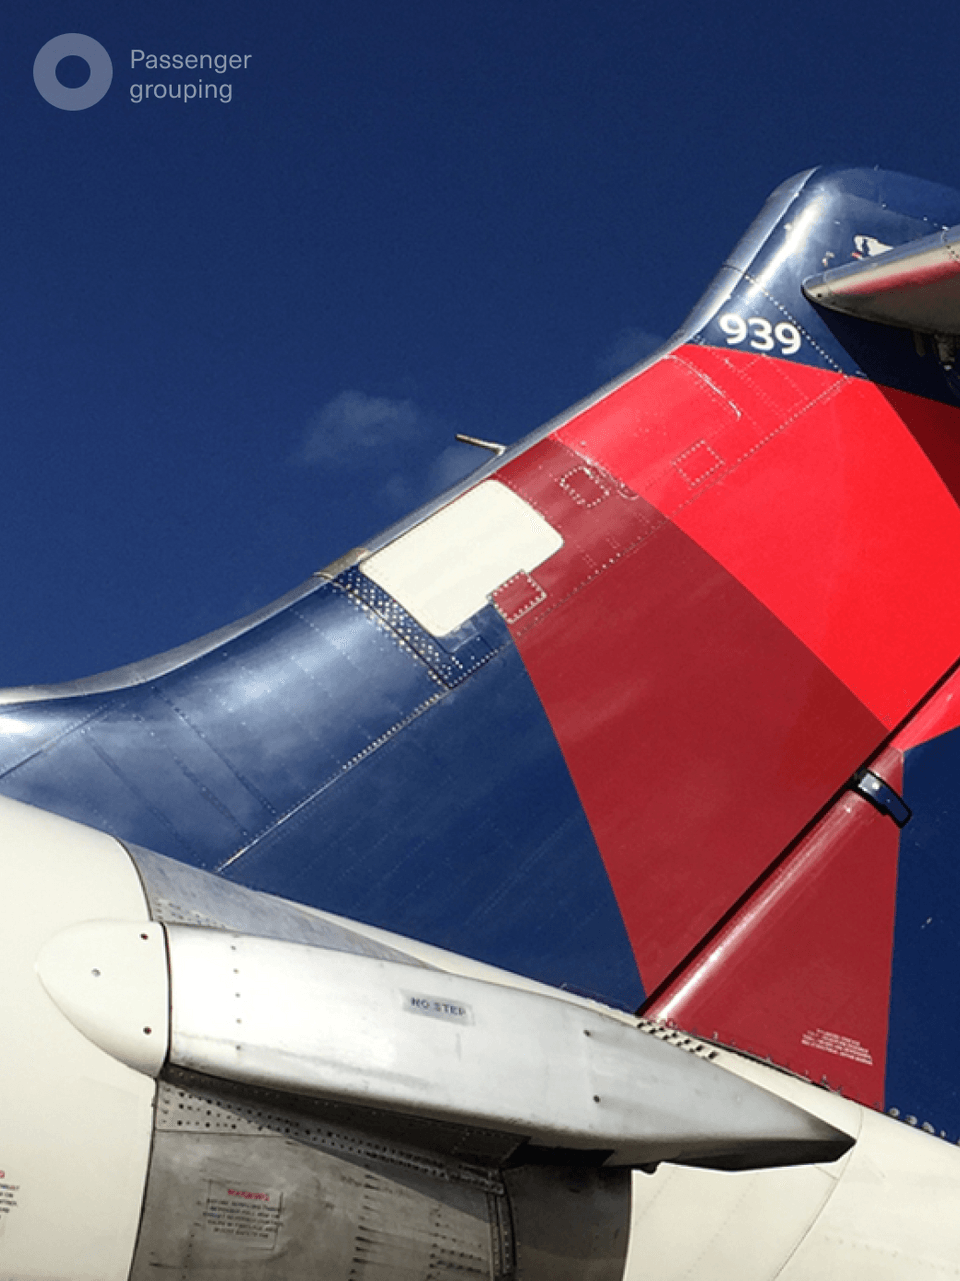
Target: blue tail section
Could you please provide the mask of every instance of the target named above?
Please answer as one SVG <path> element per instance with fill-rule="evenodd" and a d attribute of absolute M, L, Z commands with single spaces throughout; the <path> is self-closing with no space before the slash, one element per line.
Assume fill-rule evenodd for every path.
<path fill-rule="evenodd" d="M 769 198 L 763 210 L 728 259 L 683 330 L 697 342 L 721 348 L 794 355 L 804 363 L 843 374 L 864 377 L 877 384 L 953 405 L 960 401 L 960 380 L 953 368 L 945 368 L 930 348 L 918 351 L 911 331 L 868 322 L 810 304 L 803 294 L 803 281 L 824 271 L 918 240 L 960 222 L 960 193 L 945 186 L 878 169 L 822 167 L 784 182 Z M 795 325 L 804 339 L 796 353 L 777 339 L 777 325 Z M 742 318 L 745 328 L 742 339 L 727 324 L 731 315 Z M 766 332 L 745 327 L 754 317 L 766 321 Z"/>
<path fill-rule="evenodd" d="M 7 795 L 65 815 L 236 881 L 429 942 L 560 987 L 570 987 L 632 1010 L 644 997 L 631 948 L 601 859 L 552 731 L 505 625 L 489 606 L 456 634 L 439 643 L 376 586 L 349 569 L 257 627 L 145 685 L 0 707 L 0 789 Z"/>

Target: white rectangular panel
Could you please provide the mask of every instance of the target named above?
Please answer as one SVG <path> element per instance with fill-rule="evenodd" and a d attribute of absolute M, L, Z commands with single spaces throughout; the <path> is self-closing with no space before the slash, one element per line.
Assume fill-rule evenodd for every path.
<path fill-rule="evenodd" d="M 538 512 L 501 483 L 491 479 L 480 484 L 362 563 L 361 571 L 391 595 L 429 632 L 440 637 L 456 629 L 485 605 L 491 593 L 519 571 L 531 571 L 563 546 L 562 537 Z"/>

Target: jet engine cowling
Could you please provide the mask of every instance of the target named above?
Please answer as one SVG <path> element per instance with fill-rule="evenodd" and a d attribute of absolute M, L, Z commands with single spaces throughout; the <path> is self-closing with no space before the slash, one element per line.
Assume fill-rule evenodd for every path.
<path fill-rule="evenodd" d="M 143 1281 L 168 1272 L 188 1281 L 287 1279 L 437 1281 L 446 1276 L 537 1281 L 618 1281 L 624 1271 L 630 1230 L 632 1169 L 670 1159 L 731 1169 L 835 1157 L 853 1140 L 806 1110 L 715 1066 L 709 1046 L 669 1044 L 631 1017 L 455 956 L 248 890 L 27 806 L 0 797 L 0 867 L 7 889 L 0 908 L 8 965 L 0 999 L 0 1277 L 27 1281 Z"/>

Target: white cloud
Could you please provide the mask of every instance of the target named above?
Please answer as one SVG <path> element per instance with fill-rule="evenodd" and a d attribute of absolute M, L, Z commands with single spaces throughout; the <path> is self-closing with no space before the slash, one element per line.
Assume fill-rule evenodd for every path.
<path fill-rule="evenodd" d="M 409 399 L 391 399 L 352 389 L 338 393 L 310 417 L 290 461 L 300 466 L 317 467 L 338 483 L 355 484 L 357 473 L 364 472 L 365 495 L 391 517 L 413 509 L 449 488 L 489 459 L 487 452 L 454 441 L 455 428 L 436 415 L 425 412 Z"/>
<path fill-rule="evenodd" d="M 428 434 L 428 420 L 412 401 L 372 396 L 360 390 L 345 390 L 334 397 L 317 411 L 308 423 L 295 460 L 305 464 L 336 464 L 342 466 L 367 466 L 370 461 L 370 452 L 423 442 Z"/>

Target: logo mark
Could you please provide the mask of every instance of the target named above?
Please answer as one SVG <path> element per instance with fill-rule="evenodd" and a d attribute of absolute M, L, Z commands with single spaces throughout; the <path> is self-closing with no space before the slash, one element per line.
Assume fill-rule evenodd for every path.
<path fill-rule="evenodd" d="M 105 48 L 91 37 L 77 33 L 67 33 L 49 40 L 41 49 L 35 59 L 33 71 L 35 85 L 42 97 L 53 106 L 63 110 L 73 111 L 82 110 L 95 105 L 107 92 L 112 82 L 113 74 L 112 62 Z M 68 56 L 78 56 L 89 66 L 89 78 L 82 86 L 74 88 L 65 86 L 57 79 L 56 68 L 60 61 Z"/>

